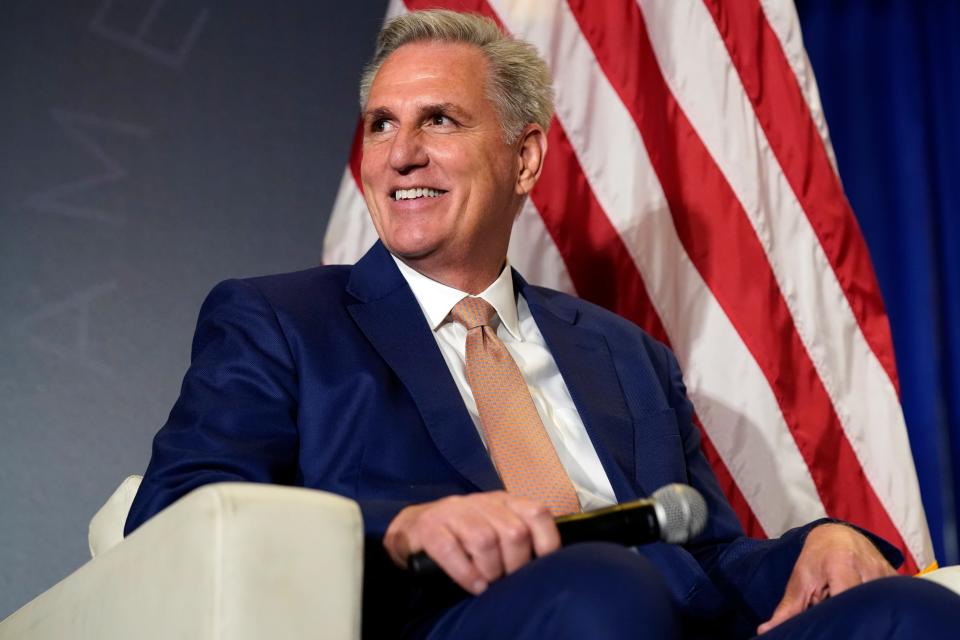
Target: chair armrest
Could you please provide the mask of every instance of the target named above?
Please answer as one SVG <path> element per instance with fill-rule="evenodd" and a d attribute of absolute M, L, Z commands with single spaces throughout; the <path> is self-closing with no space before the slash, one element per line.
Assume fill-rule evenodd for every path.
<path fill-rule="evenodd" d="M 358 506 L 348 499 L 314 490 L 245 483 L 220 483 L 199 488 L 141 526 L 120 544 L 94 559 L 0 623 L 0 640 L 28 637 L 37 640 L 61 638 L 109 640 L 115 638 L 202 638 L 214 640 L 267 638 L 360 638 L 363 530 Z"/>
<path fill-rule="evenodd" d="M 960 565 L 944 567 L 924 574 L 919 577 L 935 582 L 947 588 L 952 590 L 960 595 Z"/>

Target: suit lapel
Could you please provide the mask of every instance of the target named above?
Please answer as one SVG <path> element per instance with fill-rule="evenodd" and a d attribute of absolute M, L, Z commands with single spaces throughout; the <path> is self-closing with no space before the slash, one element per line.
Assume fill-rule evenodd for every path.
<path fill-rule="evenodd" d="M 480 490 L 487 491 L 502 489 L 502 484 L 461 398 L 459 392 L 420 308 L 414 296 L 385 248 L 378 241 L 353 268 L 347 289 L 358 301 L 347 308 L 360 329 L 402 382 L 412 397 L 437 448 L 453 467 Z"/>
<path fill-rule="evenodd" d="M 607 342 L 602 335 L 577 325 L 578 311 L 574 308 L 556 304 L 526 282 L 514 271 L 515 287 L 526 299 L 536 323 L 550 350 L 619 501 L 622 502 L 638 498 L 637 487 L 630 479 L 635 477 L 634 429 Z"/>

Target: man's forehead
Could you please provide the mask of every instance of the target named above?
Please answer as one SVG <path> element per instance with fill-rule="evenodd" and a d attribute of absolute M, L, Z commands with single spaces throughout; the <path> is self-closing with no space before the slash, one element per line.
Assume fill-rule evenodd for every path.
<path fill-rule="evenodd" d="M 454 108 L 460 103 L 473 97 L 479 97 L 478 90 L 483 91 L 487 62 L 486 57 L 478 47 L 463 43 L 431 42 L 410 43 L 400 47 L 386 59 L 373 79 L 365 113 L 384 108 L 391 109 L 400 105 L 418 108 L 441 107 Z"/>

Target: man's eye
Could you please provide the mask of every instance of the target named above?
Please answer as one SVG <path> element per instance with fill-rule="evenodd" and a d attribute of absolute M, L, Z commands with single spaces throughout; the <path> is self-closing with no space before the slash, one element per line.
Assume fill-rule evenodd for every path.
<path fill-rule="evenodd" d="M 446 116 L 439 114 L 431 116 L 430 122 L 434 125 L 439 126 L 450 124 L 451 120 Z"/>
<path fill-rule="evenodd" d="M 383 132 L 389 129 L 389 121 L 385 119 L 378 119 L 373 122 L 371 126 L 371 131 L 376 132 Z"/>

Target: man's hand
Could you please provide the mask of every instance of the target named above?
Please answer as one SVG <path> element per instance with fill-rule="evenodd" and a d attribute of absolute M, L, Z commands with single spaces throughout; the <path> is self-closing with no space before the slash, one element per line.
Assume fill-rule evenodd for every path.
<path fill-rule="evenodd" d="M 867 538 L 852 528 L 839 524 L 830 523 L 818 526 L 809 533 L 787 584 L 784 596 L 769 620 L 759 626 L 757 632 L 761 634 L 823 600 L 867 581 L 897 574 L 893 568 Z"/>
<path fill-rule="evenodd" d="M 559 534 L 549 510 L 540 503 L 500 491 L 447 497 L 433 502 L 409 506 L 399 512 L 389 525 L 384 538 L 384 546 L 395 563 L 404 568 L 411 553 L 423 550 L 462 588 L 476 595 L 485 590 L 489 583 L 518 569 L 535 556 L 539 557 L 556 550 L 560 544 Z"/>

